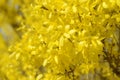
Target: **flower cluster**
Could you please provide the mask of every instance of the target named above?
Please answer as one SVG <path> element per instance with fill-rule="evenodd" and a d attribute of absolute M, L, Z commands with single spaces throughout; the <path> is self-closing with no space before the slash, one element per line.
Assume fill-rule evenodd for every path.
<path fill-rule="evenodd" d="M 9 48 L 9 57 L 10 61 L 6 61 L 9 63 L 3 64 L 7 67 L 2 68 L 2 72 L 4 73 L 3 78 L 7 78 L 10 80 L 52 80 L 93 80 L 106 79 L 111 80 L 116 79 L 114 80 L 119 80 L 120 71 L 119 67 L 120 65 L 119 61 L 120 45 L 119 39 L 120 31 L 120 0 L 103 0 L 105 1 L 100 0 L 36 0 L 32 1 L 24 2 L 23 6 L 21 3 L 21 10 L 23 14 L 24 18 L 20 21 L 22 26 L 17 29 L 22 30 L 22 36 L 20 40 Z M 113 76 L 114 73 L 117 76 Z"/>

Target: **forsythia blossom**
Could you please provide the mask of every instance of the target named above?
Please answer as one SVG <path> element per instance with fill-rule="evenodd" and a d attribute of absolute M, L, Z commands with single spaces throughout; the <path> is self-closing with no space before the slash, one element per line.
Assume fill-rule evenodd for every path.
<path fill-rule="evenodd" d="M 16 30 L 21 30 L 21 34 L 17 33 L 21 38 L 16 42 L 10 46 L 8 51 L 5 56 L 0 62 L 0 79 L 11 80 L 100 80 L 104 79 L 113 80 L 119 80 L 120 72 L 120 68 L 119 70 L 120 65 L 119 61 L 120 53 L 120 25 L 120 0 L 33 0 L 35 1 L 29 0 L 24 1 L 16 0 L 10 0 L 11 2 L 14 1 L 18 2 L 20 7 L 20 14 L 16 13 L 11 14 L 8 13 L 7 15 L 14 16 L 16 14 L 15 19 L 12 23 L 11 20 L 5 21 L 11 24 L 20 22 L 19 23 Z M 0 6 L 4 6 L 1 3 Z M 7 7 L 6 9 L 12 9 Z M 19 22 L 15 22 L 16 19 Z M 3 20 L 0 20 L 0 24 L 1 22 Z M 112 76 L 115 74 L 117 76 Z"/>

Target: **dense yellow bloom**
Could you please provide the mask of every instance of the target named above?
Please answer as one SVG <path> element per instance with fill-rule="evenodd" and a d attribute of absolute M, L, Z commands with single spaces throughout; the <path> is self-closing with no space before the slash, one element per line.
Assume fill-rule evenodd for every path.
<path fill-rule="evenodd" d="M 33 0 L 35 1 L 29 0 L 24 1 L 16 0 L 12 0 L 19 4 L 22 15 L 19 15 L 16 13 L 6 15 L 15 16 L 12 14 L 16 14 L 15 20 L 12 21 L 11 19 L 5 22 L 9 22 L 10 24 L 15 23 L 16 19 L 20 23 L 17 30 L 21 30 L 22 35 L 21 39 L 17 42 L 10 46 L 8 54 L 3 59 L 0 63 L 4 63 L 5 64 L 0 64 L 1 68 L 0 78 L 3 79 L 7 78 L 9 80 L 17 80 L 15 79 L 22 80 L 97 80 L 101 80 L 105 78 L 109 80 L 119 80 L 120 71 L 119 66 L 119 62 L 120 44 L 119 40 L 120 40 L 119 34 L 120 36 L 120 4 L 119 0 L 103 0 L 105 1 L 97 0 Z M 3 15 L 2 17 L 1 19 L 3 19 Z"/>

